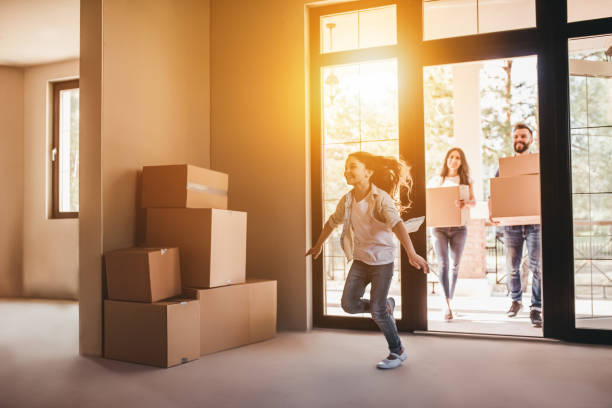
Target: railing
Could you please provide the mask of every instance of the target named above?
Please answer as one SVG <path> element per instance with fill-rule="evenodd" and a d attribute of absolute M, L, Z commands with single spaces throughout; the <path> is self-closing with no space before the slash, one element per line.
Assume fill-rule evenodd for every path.
<path fill-rule="evenodd" d="M 594 261 L 612 260 L 612 236 L 593 236 L 589 237 L 574 237 L 575 261 L 582 261 L 582 263 L 576 262 L 575 277 L 589 267 L 591 272 L 601 277 L 600 281 L 587 283 L 575 282 L 576 298 L 591 298 L 595 292 L 596 297 L 604 299 L 612 299 L 612 261 L 608 270 Z M 496 229 L 487 239 L 486 274 L 495 274 L 495 284 L 503 284 L 507 282 L 506 262 L 505 258 L 506 254 L 502 231 Z M 329 247 L 331 254 L 324 256 L 325 269 L 327 280 L 346 280 L 348 273 L 348 266 L 342 251 L 336 240 L 330 240 Z M 437 262 L 431 240 L 428 240 L 427 252 L 431 273 L 427 280 L 431 287 L 431 291 L 435 294 L 435 286 L 438 282 Z M 521 269 L 527 268 L 527 253 L 521 264 Z M 396 273 L 395 279 L 400 282 L 400 274 Z M 399 261 L 394 268 L 399 269 Z"/>

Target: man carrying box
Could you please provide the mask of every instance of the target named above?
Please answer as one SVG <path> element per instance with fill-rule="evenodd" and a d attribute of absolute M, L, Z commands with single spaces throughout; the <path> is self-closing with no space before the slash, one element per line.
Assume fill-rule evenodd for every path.
<path fill-rule="evenodd" d="M 515 317 L 522 309 L 522 292 L 520 268 L 523 252 L 523 243 L 526 242 L 529 261 L 529 267 L 532 273 L 532 290 L 530 319 L 534 327 L 542 327 L 542 321 L 541 312 L 542 304 L 541 289 L 542 285 L 541 274 L 541 233 L 539 224 L 529 224 L 527 225 L 518 225 L 504 226 L 504 238 L 507 264 L 510 278 L 509 285 L 512 301 L 510 308 L 507 313 L 507 317 Z M 516 155 L 522 155 L 529 154 L 529 149 L 533 141 L 533 135 L 531 129 L 525 124 L 519 123 L 514 126 L 513 133 L 513 147 Z M 490 211 L 490 219 L 492 223 L 499 224 L 492 219 Z M 496 177 L 500 176 L 498 170 Z"/>

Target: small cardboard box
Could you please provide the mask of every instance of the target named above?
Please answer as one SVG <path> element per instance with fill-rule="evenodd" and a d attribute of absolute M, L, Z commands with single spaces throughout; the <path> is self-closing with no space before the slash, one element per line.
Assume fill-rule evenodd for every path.
<path fill-rule="evenodd" d="M 156 207 L 201 208 L 212 208 L 227 209 L 228 174 L 185 164 L 180 165 L 150 166 L 143 167 L 142 184 L 142 196 L 141 207 L 146 208 Z"/>
<path fill-rule="evenodd" d="M 460 208 L 456 206 L 455 201 L 460 200 L 469 200 L 469 186 L 464 185 L 459 186 L 428 188 L 426 190 L 426 221 L 427 227 L 442 227 L 461 226 L 466 225 L 469 215 L 469 207 Z"/>
<path fill-rule="evenodd" d="M 197 298 L 200 303 L 200 353 L 203 355 L 256 342 L 274 337 L 276 333 L 277 291 L 277 282 L 268 280 L 250 280 L 245 283 L 209 289 L 199 289 L 187 288 L 183 290 L 187 296 Z"/>
<path fill-rule="evenodd" d="M 520 175 L 536 174 L 540 174 L 540 156 L 538 152 L 533 154 L 524 154 L 511 157 L 499 158 L 499 177 L 512 177 Z"/>
<path fill-rule="evenodd" d="M 490 179 L 490 190 L 491 192 L 490 203 L 491 218 L 495 221 L 501 222 L 504 225 L 519 225 L 540 224 L 540 174 L 534 174 L 532 175 L 522 175 L 511 177 L 499 177 Z"/>
<path fill-rule="evenodd" d="M 148 303 L 127 302 L 108 300 L 104 300 L 104 354 L 106 358 L 163 367 L 169 367 L 191 361 L 199 358 L 200 344 L 200 306 L 198 301 L 194 299 L 179 298 L 162 302 Z"/>
<path fill-rule="evenodd" d="M 178 247 L 171 248 L 132 248 L 112 251 L 105 254 L 106 274 L 108 295 L 108 299 L 142 302 L 154 302 L 181 294 L 181 283 L 179 253 Z"/>
<path fill-rule="evenodd" d="M 183 287 L 191 287 L 208 288 L 231 284 L 244 282 L 246 278 L 246 254 L 247 214 L 243 212 L 215 209 L 148 208 L 147 211 L 146 246 L 176 246 L 180 248 L 181 273 Z"/>

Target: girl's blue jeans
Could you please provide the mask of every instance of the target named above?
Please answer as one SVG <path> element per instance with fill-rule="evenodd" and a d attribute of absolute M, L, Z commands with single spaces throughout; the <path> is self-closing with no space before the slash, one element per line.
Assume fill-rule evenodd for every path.
<path fill-rule="evenodd" d="M 345 284 L 341 302 L 342 307 L 345 312 L 352 314 L 369 312 L 387 340 L 390 351 L 394 353 L 400 353 L 402 348 L 401 340 L 400 340 L 394 318 L 387 311 L 387 298 L 393 274 L 393 263 L 382 265 L 369 265 L 355 259 L 352 264 Z M 370 299 L 362 299 L 366 287 L 371 282 Z"/>
<path fill-rule="evenodd" d="M 459 271 L 460 260 L 465 246 L 467 234 L 467 229 L 464 225 L 457 227 L 439 227 L 433 228 L 432 233 L 434 240 L 434 247 L 439 268 L 438 267 L 439 280 L 447 299 L 453 299 L 454 293 Z M 449 248 L 450 250 L 450 258 L 449 255 Z"/>

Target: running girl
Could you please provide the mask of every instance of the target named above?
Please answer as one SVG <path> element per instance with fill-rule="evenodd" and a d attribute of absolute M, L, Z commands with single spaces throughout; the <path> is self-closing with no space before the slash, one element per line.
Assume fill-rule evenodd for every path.
<path fill-rule="evenodd" d="M 412 184 L 408 166 L 404 162 L 391 157 L 376 156 L 366 152 L 357 152 L 349 155 L 345 165 L 345 176 L 347 183 L 354 187 L 339 202 L 335 212 L 328 219 L 316 243 L 305 255 L 311 255 L 316 259 L 321 253 L 324 243 L 335 227 L 342 224 L 341 245 L 348 261 L 353 261 L 345 284 L 341 303 L 344 310 L 350 314 L 369 312 L 387 340 L 390 352 L 388 356 L 377 364 L 377 368 L 386 369 L 398 367 L 407 357 L 399 337 L 393 314 L 395 303 L 394 298 L 387 298 L 393 274 L 393 266 L 396 250 L 392 237 L 396 235 L 407 253 L 410 264 L 425 273 L 429 272 L 427 262 L 416 253 L 400 216 L 401 205 L 393 197 L 399 197 L 400 186 L 404 186 L 410 191 Z M 366 287 L 371 282 L 370 300 L 362 298 Z"/>

